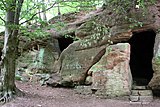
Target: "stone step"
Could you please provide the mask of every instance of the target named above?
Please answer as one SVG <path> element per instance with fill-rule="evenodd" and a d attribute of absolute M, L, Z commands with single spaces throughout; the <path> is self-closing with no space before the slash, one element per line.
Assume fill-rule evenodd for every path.
<path fill-rule="evenodd" d="M 139 96 L 140 100 L 140 102 L 152 102 L 153 100 L 153 96 Z"/>
<path fill-rule="evenodd" d="M 153 96 L 136 96 L 130 95 L 130 101 L 133 102 L 152 102 L 153 100 Z"/>
<path fill-rule="evenodd" d="M 133 105 L 138 105 L 136 104 L 141 105 L 146 105 L 152 103 L 150 102 L 134 102 L 130 101 L 130 104 Z"/>
<path fill-rule="evenodd" d="M 144 90 L 148 88 L 145 86 L 133 86 L 133 90 Z"/>
<path fill-rule="evenodd" d="M 153 96 L 152 90 L 131 90 L 131 95 L 136 96 Z"/>
<path fill-rule="evenodd" d="M 130 101 L 134 102 L 138 102 L 139 100 L 139 96 L 136 96 L 130 95 L 129 99 L 130 97 Z"/>
<path fill-rule="evenodd" d="M 133 89 L 135 90 L 131 90 L 130 101 L 130 103 L 134 104 L 134 103 L 138 104 L 136 103 L 143 104 L 148 104 L 153 101 L 153 95 L 152 90 L 145 89 L 146 87 L 139 86 L 141 87 L 138 86 Z"/>

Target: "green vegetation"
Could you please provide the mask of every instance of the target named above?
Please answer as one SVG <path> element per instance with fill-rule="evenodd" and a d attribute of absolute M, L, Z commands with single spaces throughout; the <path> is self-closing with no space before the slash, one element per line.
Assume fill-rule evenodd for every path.
<path fill-rule="evenodd" d="M 88 47 L 92 45 L 91 43 L 95 43 L 96 44 L 100 41 L 104 40 L 106 37 L 106 36 L 110 36 L 110 28 L 108 28 L 104 25 L 101 23 L 97 23 L 94 19 L 92 20 L 91 20 L 87 22 L 82 25 L 83 26 L 82 29 L 77 29 L 81 32 L 85 32 L 88 36 L 86 39 L 81 42 L 81 45 L 85 47 Z"/>
<path fill-rule="evenodd" d="M 89 11 L 95 9 L 98 5 L 98 7 L 102 5 L 102 0 L 80 0 L 82 1 L 76 0 L 42 0 L 24 0 L 24 1 L 21 12 L 20 21 L 20 22 L 24 24 L 25 21 L 28 20 L 25 24 L 26 25 L 34 23 L 42 23 L 42 22 L 47 20 L 47 21 L 56 16 L 61 15 L 66 13 L 77 12 L 84 10 L 87 11 L 87 10 Z M 0 28 L 3 28 L 3 29 L 0 29 L 0 33 L 2 31 L 4 31 L 4 24 L 5 25 L 4 21 L 5 15 L 5 6 L 3 6 L 3 2 L 6 2 L 3 0 L 1 0 L 0 7 L 1 8 L 0 13 L 0 17 L 4 20 L 0 20 Z"/>

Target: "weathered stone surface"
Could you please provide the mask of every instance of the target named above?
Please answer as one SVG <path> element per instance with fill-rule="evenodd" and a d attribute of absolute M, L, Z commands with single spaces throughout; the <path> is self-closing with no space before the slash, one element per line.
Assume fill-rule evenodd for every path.
<path fill-rule="evenodd" d="M 154 73 L 153 77 L 149 83 L 149 86 L 154 90 L 160 90 L 160 74 L 158 73 Z"/>
<path fill-rule="evenodd" d="M 76 86 L 74 90 L 75 90 L 77 94 L 90 95 L 92 94 L 92 91 L 90 86 Z"/>
<path fill-rule="evenodd" d="M 153 101 L 153 96 L 136 96 L 130 95 L 130 101 L 133 102 L 139 102 L 145 104 L 147 104 Z"/>
<path fill-rule="evenodd" d="M 101 57 L 103 52 L 99 46 L 113 44 L 121 42 L 126 41 L 131 37 L 133 32 L 140 32 L 150 30 L 158 30 L 160 23 L 159 17 L 160 15 L 159 6 L 160 8 L 160 2 L 155 6 L 148 6 L 146 9 L 147 13 L 143 15 L 143 10 L 133 8 L 129 10 L 127 14 L 118 14 L 113 11 L 114 6 L 110 6 L 106 7 L 107 9 L 99 11 L 95 16 L 89 17 L 83 17 L 83 19 L 79 21 L 79 20 L 69 23 L 66 29 L 69 33 L 62 33 L 65 34 L 73 34 L 83 40 L 92 39 L 96 39 L 91 42 L 89 42 L 88 46 L 84 47 L 80 46 L 80 42 L 75 43 L 71 45 L 64 51 L 62 53 L 60 59 L 56 63 L 54 67 L 54 72 L 59 72 L 61 77 L 61 84 L 66 85 L 71 85 L 84 83 L 87 76 L 92 76 L 93 80 L 92 88 L 97 91 L 94 93 L 98 95 L 103 95 L 105 94 L 110 96 L 114 96 L 127 95 L 130 91 L 132 81 L 132 77 L 130 72 L 129 65 L 130 50 L 128 45 L 117 45 L 119 46 L 114 45 L 107 48 L 106 54 L 101 58 Z M 159 51 L 160 44 L 159 33 L 156 38 L 154 53 L 153 64 L 154 74 L 153 78 L 149 84 L 152 89 L 160 89 L 160 58 L 159 60 L 160 54 L 160 49 Z M 96 28 L 101 29 L 99 30 L 105 29 L 105 31 L 97 31 Z M 102 58 L 98 63 L 95 62 Z M 96 63 L 96 64 L 92 67 L 93 63 Z M 89 68 L 91 71 L 87 72 Z M 92 60 L 96 58 L 96 61 Z M 108 30 L 106 34 L 106 29 Z M 101 36 L 96 36 L 99 35 Z"/>
<path fill-rule="evenodd" d="M 149 102 L 153 101 L 153 96 L 139 96 L 141 102 Z"/>
<path fill-rule="evenodd" d="M 154 72 L 153 77 L 150 82 L 149 85 L 153 90 L 160 90 L 160 47 L 159 49 L 160 45 L 160 34 L 157 34 L 155 40 L 154 51 L 154 55 L 152 61 L 152 65 Z"/>
<path fill-rule="evenodd" d="M 141 9 L 139 9 L 131 8 L 130 11 L 126 14 L 122 14 L 120 13 L 118 14 L 114 12 L 113 11 L 115 7 L 113 6 L 108 6 L 104 11 L 100 11 L 98 15 L 95 17 L 90 18 L 89 20 L 85 21 L 85 23 L 81 23 L 81 25 L 77 27 L 77 29 L 75 32 L 76 36 L 82 39 L 86 38 L 87 37 L 97 33 L 98 32 L 94 29 L 99 26 L 97 26 L 97 24 L 101 24 L 102 26 L 104 25 L 110 28 L 111 30 L 110 34 L 112 35 L 110 36 L 114 36 L 118 34 L 122 34 L 125 32 L 134 31 L 138 32 L 150 29 L 155 29 L 155 26 L 158 25 L 159 22 L 157 22 L 158 18 L 157 9 L 153 9 L 153 7 L 152 6 L 148 6 L 146 9 L 146 11 L 149 11 L 149 13 L 143 14 L 145 12 Z M 129 39 L 129 37 L 125 36 L 127 37 L 121 41 L 123 41 L 125 41 Z M 120 38 L 118 42 L 121 42 Z M 144 15 L 142 18 L 142 14 Z"/>
<path fill-rule="evenodd" d="M 100 46 L 107 44 L 111 44 L 116 43 L 123 41 L 126 41 L 130 39 L 132 35 L 131 28 L 130 30 L 127 25 L 127 28 L 123 28 L 126 30 L 122 30 L 123 26 L 122 28 L 117 28 L 117 26 L 115 26 L 109 29 L 105 26 L 102 24 L 105 22 L 101 22 L 95 21 L 97 19 L 93 19 L 91 20 L 90 20 L 80 26 L 75 33 L 76 36 L 86 41 L 89 41 L 89 43 L 87 43 L 88 47 L 93 47 L 91 48 L 95 47 Z M 119 32 L 115 31 L 117 30 L 121 30 Z"/>
<path fill-rule="evenodd" d="M 52 87 L 56 87 L 60 86 L 61 78 L 59 73 L 54 73 L 54 75 L 53 73 L 47 82 L 46 80 L 46 83 L 47 85 Z"/>
<path fill-rule="evenodd" d="M 93 80 L 92 87 L 93 89 L 97 89 L 97 94 L 104 94 L 108 96 L 114 96 L 129 95 L 131 89 L 132 79 L 132 78 L 129 65 L 130 55 L 130 45 L 127 43 L 118 43 L 120 44 L 113 45 L 106 48 L 106 52 L 99 62 L 92 66 L 90 70 L 93 71 Z"/>
<path fill-rule="evenodd" d="M 52 43 L 47 43 L 49 44 L 44 47 L 45 46 L 39 46 L 38 49 L 29 50 L 29 48 L 27 52 L 22 53 L 22 55 L 18 58 L 17 63 L 17 70 L 26 71 L 26 70 L 30 71 L 34 71 L 31 73 L 39 72 L 43 73 L 44 72 L 51 72 L 53 70 L 53 66 L 55 61 L 58 60 L 60 52 L 61 51 L 56 48 L 58 48 L 57 45 L 58 45 L 57 42 L 59 41 L 55 40 L 51 42 L 54 42 Z"/>
<path fill-rule="evenodd" d="M 139 96 L 136 96 L 130 95 L 130 101 L 135 102 L 139 101 Z"/>
<path fill-rule="evenodd" d="M 138 90 L 131 90 L 131 95 L 135 96 L 139 96 Z"/>
<path fill-rule="evenodd" d="M 41 40 L 33 41 L 29 41 L 27 37 L 22 38 L 23 36 L 20 38 L 19 51 L 21 51 L 22 52 L 20 57 L 18 57 L 17 62 L 16 75 L 16 79 L 26 82 L 28 81 L 35 82 L 40 82 L 42 85 L 46 83 L 44 82 L 49 79 L 49 74 L 53 69 L 54 62 L 58 59 L 60 55 L 60 51 L 57 39 L 48 40 L 44 40 L 45 41 L 47 41 L 47 44 L 44 44 L 43 40 Z"/>
<path fill-rule="evenodd" d="M 57 61 L 60 56 L 60 49 L 59 44 L 57 39 L 52 39 L 51 43 L 50 41 L 49 44 L 46 46 L 45 47 L 43 61 L 44 68 L 48 70 L 48 71 L 52 71 L 53 70 L 53 66 L 55 62 L 56 61 Z"/>
<path fill-rule="evenodd" d="M 153 96 L 152 90 L 139 90 L 139 95 L 142 96 Z"/>
<path fill-rule="evenodd" d="M 133 90 L 132 89 L 131 94 L 135 96 L 135 95 L 144 96 L 152 96 L 153 94 L 151 90 Z"/>
<path fill-rule="evenodd" d="M 144 90 L 148 88 L 145 86 L 133 86 L 133 88 L 131 89 L 136 90 Z"/>
<path fill-rule="evenodd" d="M 61 84 L 64 86 L 72 86 L 76 84 L 82 84 L 84 83 L 87 76 L 87 72 L 90 67 L 98 61 L 103 56 L 105 52 L 105 48 L 106 46 L 97 47 L 88 49 L 81 50 L 77 50 L 82 47 L 78 46 L 80 45 L 80 42 L 76 42 L 72 44 L 69 47 L 63 51 L 55 67 L 55 72 L 60 72 L 61 78 Z"/>

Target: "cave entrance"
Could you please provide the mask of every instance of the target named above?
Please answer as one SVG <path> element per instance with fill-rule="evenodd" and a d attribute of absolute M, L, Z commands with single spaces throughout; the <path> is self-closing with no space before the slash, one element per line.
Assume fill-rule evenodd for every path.
<path fill-rule="evenodd" d="M 59 45 L 61 52 L 65 49 L 72 43 L 73 43 L 74 39 L 73 41 L 73 38 L 67 37 L 68 38 L 63 37 L 58 39 Z"/>
<path fill-rule="evenodd" d="M 148 84 L 153 76 L 153 72 L 152 65 L 153 51 L 155 39 L 156 33 L 152 30 L 148 30 L 150 31 L 139 32 L 137 33 L 135 32 L 128 42 L 131 46 L 130 64 L 131 71 L 133 79 L 133 83 L 135 83 L 137 85 L 148 85 Z"/>

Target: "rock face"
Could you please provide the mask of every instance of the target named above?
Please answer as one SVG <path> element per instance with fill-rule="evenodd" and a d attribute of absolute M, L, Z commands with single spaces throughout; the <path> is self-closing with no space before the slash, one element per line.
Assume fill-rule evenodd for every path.
<path fill-rule="evenodd" d="M 160 34 L 157 34 L 156 38 L 155 39 L 154 54 L 153 61 L 152 59 L 152 64 L 154 72 L 153 77 L 150 82 L 149 85 L 153 90 L 160 90 L 160 47 L 159 49 L 160 45 Z"/>
<path fill-rule="evenodd" d="M 75 45 L 79 45 L 79 42 L 76 43 L 74 43 L 67 48 L 67 49 L 62 52 L 61 56 L 62 57 L 58 60 L 62 62 L 60 64 L 59 62 L 59 67 L 62 67 L 59 70 L 61 77 L 61 84 L 64 86 L 73 86 L 77 84 L 83 84 L 86 78 L 88 69 L 94 64 L 102 57 L 105 52 L 105 46 L 97 47 L 89 49 L 82 50 L 78 50 L 77 52 L 78 47 Z"/>
<path fill-rule="evenodd" d="M 55 40 L 51 42 L 48 41 L 48 44 L 44 46 L 41 45 L 43 44 L 36 44 L 38 48 L 39 49 L 34 49 L 35 46 L 33 46 L 29 45 L 32 44 L 33 43 L 27 43 L 30 44 L 26 47 L 32 46 L 31 47 L 31 48 L 25 50 L 22 54 L 17 60 L 17 67 L 16 72 L 17 70 L 16 77 L 21 78 L 20 80 L 25 81 L 30 81 L 39 80 L 41 79 L 36 79 L 38 76 L 38 78 L 42 78 L 46 77 L 44 75 L 48 76 L 47 77 L 45 80 L 49 78 L 48 74 L 52 72 L 54 63 L 59 58 L 60 50 L 57 50 L 57 46 L 60 46 L 57 43 L 59 42 Z M 20 45 L 20 49 L 25 49 L 23 45 L 24 44 L 22 40 Z"/>
<path fill-rule="evenodd" d="M 130 56 L 130 45 L 126 43 L 122 44 L 122 42 L 127 42 L 131 37 L 135 33 L 151 30 L 156 31 L 158 30 L 160 23 L 159 17 L 160 13 L 159 9 L 160 5 L 159 0 L 156 5 L 152 6 L 148 6 L 146 11 L 148 11 L 145 15 L 143 10 L 133 8 L 129 10 L 127 14 L 118 14 L 111 9 L 116 7 L 113 6 L 105 8 L 107 9 L 97 11 L 94 15 L 90 15 L 90 17 L 85 18 L 86 16 L 83 17 L 81 21 L 77 20 L 74 22 L 67 24 L 66 28 L 62 29 L 68 31 L 70 28 L 73 34 L 81 39 L 77 42 L 73 43 L 66 49 L 62 53 L 59 59 L 56 63 L 53 70 L 54 72 L 58 72 L 60 76 L 60 80 L 58 80 L 58 83 L 64 86 L 73 86 L 81 84 L 91 85 L 90 87 L 96 95 L 115 96 L 129 95 L 132 84 L 132 77 L 129 64 Z M 160 53 L 159 49 L 160 45 L 160 33 L 156 37 L 156 43 L 155 41 L 153 64 L 154 74 L 153 78 L 149 84 L 152 89 L 160 89 Z M 84 43 L 85 47 L 81 46 L 81 41 L 88 41 Z M 89 87 L 86 88 L 89 90 Z"/>
<path fill-rule="evenodd" d="M 53 71 L 53 65 L 55 61 L 55 60 L 59 59 L 57 57 L 60 55 L 56 55 L 59 53 L 53 53 L 53 52 L 50 47 L 46 46 L 44 49 L 44 47 L 40 47 L 40 49 L 39 50 L 35 50 L 31 51 L 31 50 L 28 52 L 24 52 L 18 60 L 17 62 L 18 62 L 17 68 L 18 70 L 21 69 L 26 69 L 31 70 L 31 71 L 35 69 L 36 70 L 38 70 L 35 72 L 41 72 L 42 69 L 42 72 L 51 72 L 52 69 Z"/>
<path fill-rule="evenodd" d="M 132 83 L 132 78 L 130 69 L 129 65 L 130 55 L 130 45 L 127 43 L 118 43 L 120 44 L 112 45 L 106 48 L 106 52 L 100 60 L 100 61 L 93 65 L 89 71 L 91 71 L 93 72 L 92 77 L 92 89 L 97 90 L 95 94 L 100 95 L 104 95 L 112 97 L 115 96 L 129 95 Z"/>

